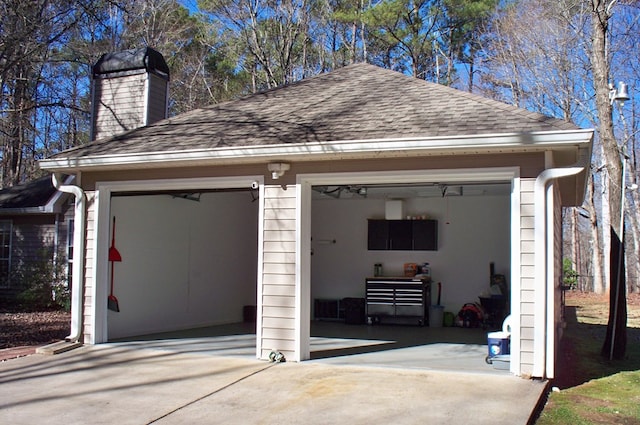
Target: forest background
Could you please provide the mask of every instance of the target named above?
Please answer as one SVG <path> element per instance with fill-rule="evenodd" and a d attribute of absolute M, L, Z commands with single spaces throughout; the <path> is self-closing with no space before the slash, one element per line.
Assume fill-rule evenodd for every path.
<path fill-rule="evenodd" d="M 148 46 L 162 52 L 171 70 L 170 116 L 286 84 L 357 62 L 367 62 L 559 118 L 596 131 L 586 199 L 582 207 L 564 209 L 565 264 L 573 288 L 601 293 L 608 292 L 611 273 L 609 264 L 610 226 L 625 235 L 627 292 L 640 292 L 640 190 L 631 190 L 638 185 L 639 126 L 640 50 L 640 3 L 630 0 L 123 0 L 0 0 L 0 187 L 9 187 L 41 176 L 37 161 L 60 151 L 89 142 L 91 67 L 103 53 Z M 611 100 L 611 89 L 621 81 L 627 83 L 630 99 L 622 104 Z"/>

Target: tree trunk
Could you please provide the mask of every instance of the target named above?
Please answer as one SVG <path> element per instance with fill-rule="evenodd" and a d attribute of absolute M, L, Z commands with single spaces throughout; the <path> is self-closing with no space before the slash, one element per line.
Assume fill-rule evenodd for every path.
<path fill-rule="evenodd" d="M 607 2 L 592 0 L 592 42 L 591 63 L 593 72 L 594 86 L 596 94 L 596 106 L 598 117 L 598 132 L 603 151 L 603 157 L 608 172 L 609 182 L 609 209 L 611 217 L 611 226 L 621 240 L 623 236 L 619 233 L 620 225 L 621 194 L 622 180 L 622 164 L 618 147 L 613 130 L 612 109 L 609 98 L 609 67 L 607 51 L 607 36 L 609 15 L 607 11 Z"/>
<path fill-rule="evenodd" d="M 610 310 L 606 337 L 601 354 L 608 359 L 620 359 L 624 357 L 626 348 L 626 286 L 624 282 L 624 230 L 621 215 L 623 209 L 621 196 L 624 196 L 624 184 L 622 172 L 622 163 L 613 130 L 612 109 L 609 97 L 609 66 L 607 53 L 607 39 L 608 23 L 610 18 L 609 9 L 615 2 L 607 2 L 596 0 L 591 0 L 592 7 L 592 44 L 591 61 L 596 97 L 596 105 L 599 122 L 599 133 L 608 177 L 610 225 L 610 260 L 609 264 L 610 300 Z"/>
<path fill-rule="evenodd" d="M 603 264 L 603 254 L 600 233 L 598 227 L 597 212 L 595 206 L 595 201 L 594 197 L 595 191 L 595 185 L 593 175 L 589 179 L 586 197 L 587 201 L 584 206 L 588 213 L 589 223 L 591 255 L 591 271 L 586 275 L 591 275 L 591 282 L 585 282 L 582 279 L 582 290 L 593 291 L 597 293 L 604 293 Z"/>
<path fill-rule="evenodd" d="M 609 360 L 622 360 L 625 356 L 627 341 L 627 334 L 626 330 L 627 322 L 626 289 L 625 277 L 624 244 L 624 240 L 619 240 L 613 228 L 611 230 L 611 257 L 612 269 L 616 272 L 611 274 L 610 293 L 610 303 L 609 322 L 603 346 L 601 352 L 601 356 Z"/>

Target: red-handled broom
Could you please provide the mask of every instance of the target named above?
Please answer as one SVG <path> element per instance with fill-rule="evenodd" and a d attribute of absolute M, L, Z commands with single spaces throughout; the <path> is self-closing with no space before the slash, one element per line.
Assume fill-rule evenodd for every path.
<path fill-rule="evenodd" d="M 113 295 L 114 281 L 114 262 L 119 262 L 123 260 L 119 252 L 115 247 L 115 227 L 116 219 L 114 215 L 113 219 L 112 234 L 112 238 L 111 245 L 109 249 L 108 258 L 111 266 L 110 287 L 110 293 L 108 297 L 108 309 L 119 313 L 119 306 L 117 298 Z"/>

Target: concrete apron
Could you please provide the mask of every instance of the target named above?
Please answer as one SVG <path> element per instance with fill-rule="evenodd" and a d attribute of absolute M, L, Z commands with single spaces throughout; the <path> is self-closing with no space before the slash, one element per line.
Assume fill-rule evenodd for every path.
<path fill-rule="evenodd" d="M 314 362 L 292 363 L 273 363 L 238 357 L 217 356 L 112 345 L 87 346 L 55 356 L 36 354 L 0 363 L 0 423 L 23 424 L 42 423 L 93 424 L 181 424 L 185 423 L 238 424 L 323 424 L 347 421 L 351 424 L 394 423 L 421 423 L 526 424 L 544 392 L 546 383 L 500 374 L 481 374 L 393 368 L 335 365 Z"/>

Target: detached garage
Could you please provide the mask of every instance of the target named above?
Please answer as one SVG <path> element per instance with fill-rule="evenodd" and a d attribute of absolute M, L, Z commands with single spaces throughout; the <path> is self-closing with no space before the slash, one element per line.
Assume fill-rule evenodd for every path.
<path fill-rule="evenodd" d="M 256 305 L 256 358 L 268 359 L 271 350 L 279 350 L 291 361 L 310 359 L 310 338 L 315 299 L 366 298 L 365 281 L 374 274 L 374 264 L 382 264 L 385 278 L 402 274 L 406 263 L 430 263 L 434 281 L 443 282 L 442 303 L 454 311 L 462 304 L 476 299 L 488 286 L 490 264 L 506 278 L 511 326 L 511 373 L 525 377 L 553 378 L 557 343 L 561 335 L 561 207 L 582 204 L 593 133 L 562 121 L 366 64 L 355 64 L 287 86 L 158 121 L 156 110 L 166 104 L 167 68 L 158 52 L 146 49 L 104 56 L 94 69 L 94 121 L 99 140 L 40 161 L 41 168 L 53 172 L 55 185 L 76 196 L 76 242 L 71 339 L 95 344 L 126 336 L 242 321 L 244 306 Z M 436 221 L 437 245 L 371 248 L 369 222 L 373 220 L 405 220 Z M 123 261 L 108 262 L 115 216 L 115 244 Z M 57 173 L 75 174 L 77 184 L 62 186 L 56 178 Z M 121 311 L 108 310 L 111 279 Z M 388 201 L 400 201 L 401 216 L 388 217 Z"/>

